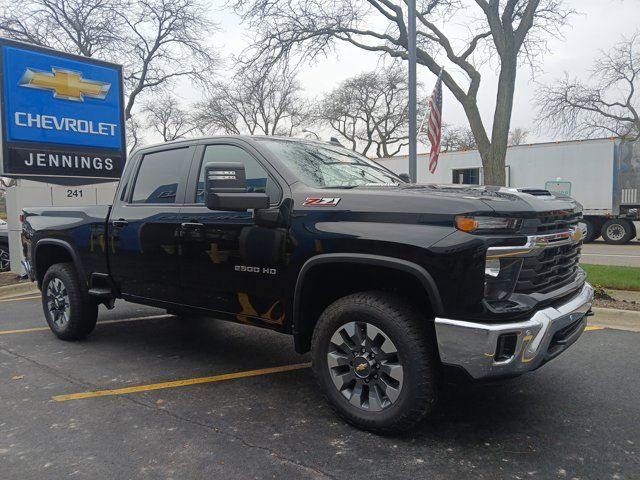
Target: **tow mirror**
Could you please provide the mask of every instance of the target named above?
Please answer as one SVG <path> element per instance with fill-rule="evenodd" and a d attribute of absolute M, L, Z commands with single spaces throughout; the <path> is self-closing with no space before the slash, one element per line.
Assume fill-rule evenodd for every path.
<path fill-rule="evenodd" d="M 230 163 L 209 163 L 205 165 L 205 204 L 208 209 L 226 211 L 245 211 L 249 209 L 264 209 L 269 207 L 270 200 L 267 194 L 263 193 L 259 193 L 247 192 L 245 168 L 243 164 L 238 162 Z"/>

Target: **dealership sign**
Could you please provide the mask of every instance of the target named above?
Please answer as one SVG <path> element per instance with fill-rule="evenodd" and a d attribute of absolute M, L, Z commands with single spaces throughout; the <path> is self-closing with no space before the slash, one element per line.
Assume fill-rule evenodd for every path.
<path fill-rule="evenodd" d="M 52 178 L 59 177 L 77 177 L 103 180 L 118 179 L 121 175 L 125 160 L 125 141 L 122 87 L 122 71 L 120 66 L 0 38 L 2 149 L 0 167 L 0 176 Z"/>

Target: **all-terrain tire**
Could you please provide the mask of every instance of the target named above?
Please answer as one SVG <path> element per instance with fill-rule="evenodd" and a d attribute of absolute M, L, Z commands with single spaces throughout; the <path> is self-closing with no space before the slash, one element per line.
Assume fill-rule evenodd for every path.
<path fill-rule="evenodd" d="M 315 327 L 312 339 L 312 350 L 313 370 L 317 381 L 331 407 L 348 422 L 359 428 L 377 433 L 391 435 L 411 429 L 421 422 L 435 406 L 440 380 L 440 366 L 433 322 L 417 309 L 399 296 L 385 292 L 371 291 L 349 295 L 333 302 L 321 315 Z M 399 394 L 393 403 L 378 411 L 368 411 L 351 403 L 340 389 L 335 385 L 328 359 L 329 350 L 336 348 L 331 340 L 334 335 L 352 322 L 380 332 L 392 342 L 397 352 L 397 359 L 402 367 L 403 379 Z M 356 369 L 355 360 L 350 368 Z"/>
<path fill-rule="evenodd" d="M 83 339 L 92 332 L 96 324 L 98 312 L 98 302 L 89 296 L 86 290 L 82 288 L 75 269 L 72 263 L 53 264 L 47 271 L 44 277 L 42 287 L 42 302 L 45 318 L 53 333 L 62 340 L 76 340 Z"/>

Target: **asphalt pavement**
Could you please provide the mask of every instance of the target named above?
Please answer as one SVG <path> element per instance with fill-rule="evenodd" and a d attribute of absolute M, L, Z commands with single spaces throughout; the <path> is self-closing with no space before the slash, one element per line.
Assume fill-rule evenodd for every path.
<path fill-rule="evenodd" d="M 640 267 L 640 241 L 633 241 L 625 245 L 609 245 L 600 240 L 587 244 L 583 245 L 581 257 L 581 263 L 605 265 L 628 266 Z"/>
<path fill-rule="evenodd" d="M 61 342 L 45 329 L 38 299 L 0 302 L 0 477 L 8 479 L 81 478 L 93 479 L 288 478 L 390 479 L 394 478 L 463 479 L 640 479 L 640 333 L 608 329 L 589 331 L 571 349 L 540 370 L 498 386 L 447 388 L 434 415 L 417 430 L 399 437 L 385 438 L 354 429 L 337 418 L 325 404 L 306 365 L 310 358 L 295 354 L 290 337 L 263 330 L 212 320 L 187 320 L 165 315 L 163 311 L 121 303 L 112 311 L 102 310 L 98 326 L 90 338 L 82 342 Z"/>

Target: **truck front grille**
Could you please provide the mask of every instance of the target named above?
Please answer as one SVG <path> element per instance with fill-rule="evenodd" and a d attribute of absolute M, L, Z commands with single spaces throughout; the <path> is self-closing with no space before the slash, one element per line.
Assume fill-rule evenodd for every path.
<path fill-rule="evenodd" d="M 515 291 L 522 294 L 539 293 L 547 293 L 570 283 L 576 276 L 581 250 L 582 242 L 574 244 L 568 244 L 544 249 L 537 255 L 524 258 L 521 271 L 516 284 Z"/>
<path fill-rule="evenodd" d="M 539 216 L 538 219 L 537 234 L 545 234 L 565 231 L 577 225 L 582 216 L 581 212 L 565 211 L 558 211 L 554 212 L 548 212 Z"/>

